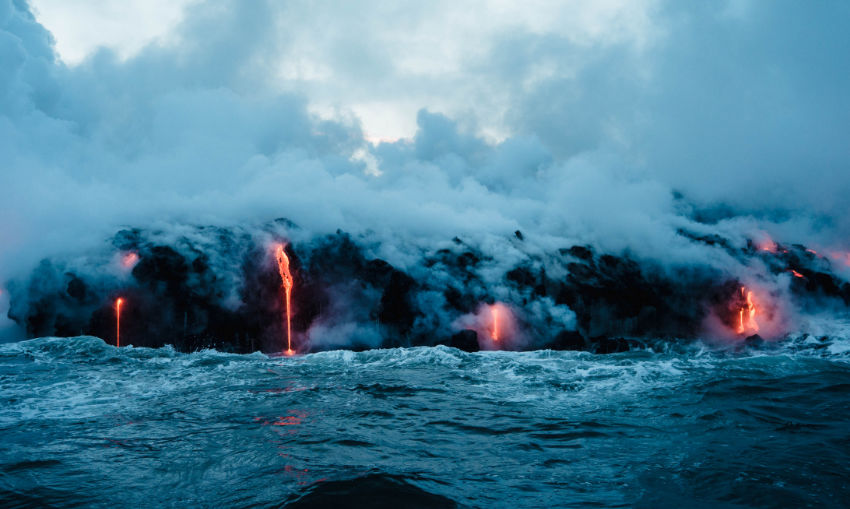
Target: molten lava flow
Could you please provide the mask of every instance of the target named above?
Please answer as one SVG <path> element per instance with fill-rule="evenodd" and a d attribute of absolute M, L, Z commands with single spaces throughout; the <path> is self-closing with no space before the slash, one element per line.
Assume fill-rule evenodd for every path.
<path fill-rule="evenodd" d="M 753 299 L 753 291 L 747 291 L 745 287 L 741 286 L 741 296 L 746 300 L 739 310 L 739 322 L 737 330 L 738 334 L 753 334 L 759 331 L 759 327 L 755 319 L 756 313 L 756 308 Z"/>
<path fill-rule="evenodd" d="M 291 292 L 293 287 L 294 281 L 289 268 L 289 259 L 284 250 L 284 246 L 280 244 L 276 246 L 276 258 L 285 294 L 285 303 L 287 330 L 287 346 L 286 355 L 293 355 L 294 352 L 291 347 L 291 312 L 290 308 L 291 300 Z"/>
<path fill-rule="evenodd" d="M 497 305 L 491 306 L 492 322 L 492 339 L 498 342 L 500 338 L 499 329 L 499 311 Z"/>
<path fill-rule="evenodd" d="M 116 315 L 116 346 L 120 348 L 120 319 L 121 307 L 123 303 L 123 298 L 118 298 L 115 303 Z"/>
<path fill-rule="evenodd" d="M 790 269 L 791 272 L 795 277 L 800 278 L 805 278 L 805 276 L 797 271 L 792 269 Z"/>

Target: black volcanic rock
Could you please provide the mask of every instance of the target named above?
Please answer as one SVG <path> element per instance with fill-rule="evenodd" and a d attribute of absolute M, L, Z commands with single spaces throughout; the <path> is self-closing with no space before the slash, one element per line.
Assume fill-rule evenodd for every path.
<path fill-rule="evenodd" d="M 590 339 L 591 349 L 594 353 L 602 354 L 606 354 L 626 352 L 634 348 L 641 346 L 639 342 L 622 338 L 610 338 L 602 336 Z"/>
<path fill-rule="evenodd" d="M 126 229 L 118 231 L 112 238 L 112 243 L 115 248 L 125 251 L 136 250 L 142 243 L 142 231 L 137 228 L 132 229 Z"/>
<path fill-rule="evenodd" d="M 587 261 L 591 261 L 593 257 L 593 252 L 591 248 L 587 246 L 581 246 L 577 245 L 571 247 L 567 249 L 561 249 L 560 251 L 562 255 L 568 255 L 581 260 Z"/>
<path fill-rule="evenodd" d="M 280 351 L 285 339 L 285 299 L 269 243 L 284 243 L 293 274 L 292 329 L 298 350 L 333 348 L 428 345 L 458 323 L 486 320 L 481 307 L 499 301 L 512 310 L 514 325 L 528 340 L 524 347 L 613 353 L 640 347 L 642 339 L 696 338 L 709 311 L 732 328 L 742 306 L 741 282 L 707 266 L 667 267 L 627 254 L 598 253 L 588 246 L 576 245 L 553 253 L 521 253 L 525 245 L 509 238 L 502 239 L 518 259 L 510 268 L 489 254 L 458 238 L 429 251 L 418 246 L 407 252 L 411 261 L 403 270 L 369 253 L 382 252 L 372 236 L 355 237 L 343 232 L 293 243 L 281 221 L 257 229 L 190 227 L 164 232 L 129 229 L 119 231 L 101 253 L 84 263 L 45 259 L 26 279 L 5 283 L 10 295 L 9 317 L 25 328 L 28 336 L 93 334 L 113 343 L 115 334 L 115 300 L 119 295 L 127 301 L 122 311 L 122 345 L 155 346 L 170 344 L 183 351 L 210 347 L 235 352 Z M 790 293 L 800 308 L 850 305 L 850 284 L 831 269 L 829 260 L 797 244 L 768 251 L 736 248 L 736 258 L 747 263 L 748 257 L 785 278 L 792 269 L 805 277 L 791 279 Z M 438 342 L 467 351 L 479 350 L 476 331 L 466 330 Z M 132 270 L 106 264 L 122 252 L 133 251 L 140 258 Z M 298 345 L 316 329 L 328 334 L 353 334 L 324 343 Z M 720 238 L 682 233 L 704 248 L 727 249 Z"/>
<path fill-rule="evenodd" d="M 454 251 L 447 249 L 440 249 L 432 256 L 426 259 L 424 263 L 426 267 L 432 267 L 438 264 L 441 264 L 451 270 L 462 272 L 466 272 L 478 266 L 483 259 L 481 255 L 471 250 L 464 251 L 459 254 Z"/>
<path fill-rule="evenodd" d="M 463 314 L 470 313 L 474 311 L 476 307 L 480 304 L 480 300 L 473 294 L 464 292 L 453 286 L 449 286 L 444 290 L 443 294 L 447 304 L 453 309 Z"/>
<path fill-rule="evenodd" d="M 765 342 L 763 338 L 757 334 L 755 334 L 745 338 L 745 344 L 750 347 L 757 348 L 762 346 Z"/>
<path fill-rule="evenodd" d="M 184 257 L 171 247 L 159 245 L 153 247 L 142 255 L 132 272 L 133 277 L 142 285 L 146 285 L 158 292 L 162 290 L 167 294 L 173 297 L 185 297 L 185 286 L 189 271 L 189 267 Z"/>
<path fill-rule="evenodd" d="M 386 287 L 390 282 L 394 269 L 390 264 L 383 260 L 379 259 L 374 259 L 366 262 L 363 273 L 366 281 L 375 286 Z"/>
<path fill-rule="evenodd" d="M 71 278 L 66 287 L 66 293 L 72 298 L 81 303 L 85 301 L 87 296 L 87 286 L 83 280 L 72 274 L 68 274 Z"/>
<path fill-rule="evenodd" d="M 378 318 L 381 323 L 396 326 L 401 333 L 409 332 L 414 322 L 418 312 L 412 302 L 411 295 L 416 285 L 415 280 L 403 272 L 397 270 L 393 270 L 388 284 L 384 290 L 381 298 Z"/>
<path fill-rule="evenodd" d="M 476 331 L 468 329 L 464 329 L 451 336 L 446 345 L 467 352 L 476 352 L 480 350 Z"/>
<path fill-rule="evenodd" d="M 716 234 L 704 234 L 706 235 L 695 233 L 681 228 L 677 229 L 677 234 L 694 241 L 702 243 L 711 246 L 717 246 L 722 248 L 731 253 L 735 251 L 730 244 L 729 240 Z"/>
<path fill-rule="evenodd" d="M 546 348 L 554 350 L 564 350 L 581 351 L 587 349 L 587 343 L 582 335 L 577 331 L 570 331 L 564 330 L 559 333 L 550 341 L 541 345 L 542 348 Z"/>
<path fill-rule="evenodd" d="M 405 478 L 382 474 L 370 474 L 365 476 L 348 480 L 335 480 L 316 483 L 306 489 L 303 493 L 291 495 L 281 507 L 296 509 L 354 508 L 389 509 L 403 508 L 410 509 L 453 509 L 459 506 L 456 502 L 443 496 L 431 493 L 411 484 Z"/>
<path fill-rule="evenodd" d="M 507 272 L 506 279 L 520 286 L 531 287 L 536 286 L 538 281 L 536 276 L 529 267 L 518 267 Z"/>
<path fill-rule="evenodd" d="M 705 313 L 701 302 L 720 278 L 709 271 L 693 272 L 681 271 L 672 277 L 648 264 L 641 264 L 627 256 L 603 255 L 595 258 L 589 249 L 579 246 L 569 249 L 571 258 L 579 260 L 566 263 L 569 275 L 554 288 L 555 302 L 569 306 L 576 314 L 579 331 L 586 336 L 592 337 L 622 334 L 634 337 L 692 337 L 697 333 Z"/>
<path fill-rule="evenodd" d="M 363 277 L 367 261 L 362 252 L 361 248 L 352 240 L 350 235 L 338 230 L 335 235 L 330 235 L 318 240 L 314 245 L 310 246 L 311 254 L 309 258 L 309 271 L 312 276 L 318 279 L 323 279 L 327 281 L 337 281 L 354 277 Z"/>

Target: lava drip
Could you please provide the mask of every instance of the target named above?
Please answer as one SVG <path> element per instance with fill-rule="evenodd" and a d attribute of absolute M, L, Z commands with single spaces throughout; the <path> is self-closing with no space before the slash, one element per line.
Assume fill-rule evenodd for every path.
<path fill-rule="evenodd" d="M 121 307 L 123 303 L 123 298 L 117 298 L 115 303 L 116 317 L 116 346 L 120 348 L 120 321 Z"/>
<path fill-rule="evenodd" d="M 275 253 L 279 271 L 281 278 L 285 296 L 286 327 L 287 329 L 287 346 L 286 355 L 290 356 L 294 354 L 291 342 L 291 292 L 294 284 L 294 280 L 291 274 L 289 266 L 289 259 L 285 252 L 283 244 L 278 244 Z"/>
<path fill-rule="evenodd" d="M 737 330 L 738 334 L 746 334 L 744 333 L 755 334 L 760 329 L 755 319 L 756 313 L 756 307 L 753 298 L 753 292 L 746 289 L 743 285 L 741 288 L 741 296 L 744 300 L 739 310 L 739 322 Z"/>
<path fill-rule="evenodd" d="M 491 309 L 492 319 L 492 331 L 491 336 L 494 341 L 498 342 L 500 337 L 499 330 L 499 311 L 497 306 L 493 305 L 490 309 Z"/>

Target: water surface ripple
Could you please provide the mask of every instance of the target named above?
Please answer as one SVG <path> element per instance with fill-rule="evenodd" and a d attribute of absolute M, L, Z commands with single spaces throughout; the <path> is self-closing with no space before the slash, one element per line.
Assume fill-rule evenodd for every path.
<path fill-rule="evenodd" d="M 698 347 L 666 352 L 639 351 L 605 356 L 574 352 L 486 352 L 471 354 L 444 347 L 321 353 L 293 358 L 225 354 L 213 351 L 183 354 L 170 349 L 114 348 L 93 337 L 50 338 L 0 345 L 0 506 L 266 506 L 319 507 L 361 503 L 376 507 L 399 507 L 398 498 L 411 507 L 621 507 L 625 506 L 746 507 L 844 507 L 850 499 L 850 351 L 843 342 L 810 341 L 762 351 L 722 352 Z"/>

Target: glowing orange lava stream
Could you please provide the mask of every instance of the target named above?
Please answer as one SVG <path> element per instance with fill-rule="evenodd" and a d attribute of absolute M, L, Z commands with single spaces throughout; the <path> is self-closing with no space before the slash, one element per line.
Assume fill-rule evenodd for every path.
<path fill-rule="evenodd" d="M 499 314 L 497 305 L 491 306 L 491 311 L 493 323 L 492 332 L 492 339 L 495 341 L 499 341 Z"/>
<path fill-rule="evenodd" d="M 120 319 L 121 307 L 123 303 L 123 298 L 117 298 L 115 303 L 116 315 L 116 346 L 120 348 Z"/>
<path fill-rule="evenodd" d="M 287 322 L 287 346 L 286 355 L 290 356 L 294 354 L 291 345 L 291 313 L 290 309 L 291 297 L 291 291 L 293 287 L 294 281 L 289 268 L 289 259 L 284 250 L 284 246 L 280 244 L 276 246 L 276 258 L 285 294 L 286 324 Z"/>
<path fill-rule="evenodd" d="M 753 299 L 753 295 L 752 291 L 748 291 L 742 285 L 741 290 L 742 297 L 745 297 L 746 301 L 746 305 L 741 307 L 739 311 L 739 323 L 737 331 L 739 334 L 743 334 L 747 332 L 755 333 L 760 329 L 755 319 L 756 309 Z"/>

